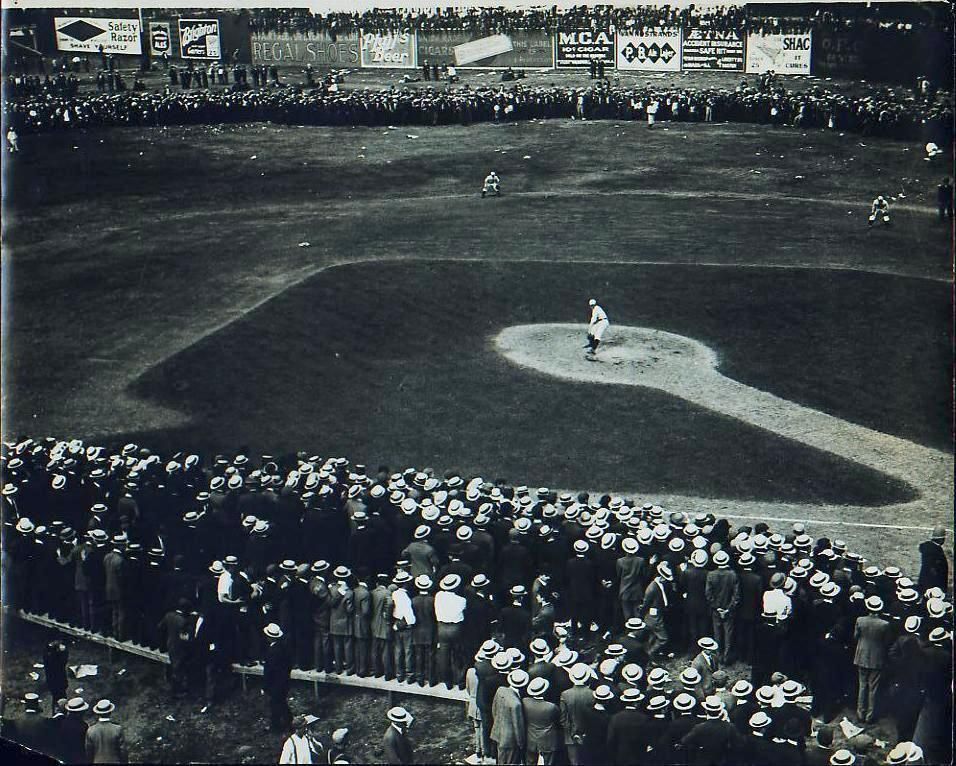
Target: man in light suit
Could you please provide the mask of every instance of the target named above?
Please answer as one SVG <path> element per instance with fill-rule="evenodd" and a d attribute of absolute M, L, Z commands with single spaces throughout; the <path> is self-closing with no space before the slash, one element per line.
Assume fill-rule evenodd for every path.
<path fill-rule="evenodd" d="M 856 645 L 854 664 L 857 668 L 859 681 L 857 707 L 857 714 L 860 722 L 870 724 L 874 721 L 883 669 L 887 662 L 889 648 L 893 638 L 891 623 L 879 616 L 883 608 L 883 601 L 877 596 L 872 596 L 866 599 L 865 604 L 868 613 L 856 619 L 854 634 Z"/>
<path fill-rule="evenodd" d="M 111 715 L 115 709 L 115 705 L 105 698 L 95 704 L 93 711 L 97 718 L 97 722 L 88 728 L 86 735 L 86 753 L 89 764 L 122 764 L 128 762 L 127 752 L 124 734 L 122 726 L 111 721 Z"/>
<path fill-rule="evenodd" d="M 508 674 L 507 685 L 498 689 L 493 700 L 492 711 L 493 722 L 491 732 L 491 739 L 497 744 L 497 764 L 522 764 L 526 741 L 526 727 L 520 691 L 529 684 L 529 676 L 524 670 L 516 669 Z"/>

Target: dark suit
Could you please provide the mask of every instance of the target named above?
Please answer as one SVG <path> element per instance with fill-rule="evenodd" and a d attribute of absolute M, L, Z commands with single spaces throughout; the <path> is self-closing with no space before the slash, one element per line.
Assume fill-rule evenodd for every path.
<path fill-rule="evenodd" d="M 624 620 L 637 616 L 649 576 L 646 559 L 636 555 L 626 555 L 616 560 L 616 571 L 619 582 L 619 596 Z"/>
<path fill-rule="evenodd" d="M 729 766 L 739 763 L 743 750 L 743 737 L 731 723 L 719 720 L 707 720 L 696 724 L 692 730 L 682 738 L 682 743 L 689 766 Z"/>
<path fill-rule="evenodd" d="M 589 687 L 581 685 L 572 687 L 561 694 L 559 705 L 561 720 L 561 724 L 564 734 L 564 740 L 571 766 L 577 766 L 581 761 L 583 744 L 587 729 L 586 718 L 593 705 L 593 696 Z"/>
<path fill-rule="evenodd" d="M 122 727 L 110 721 L 99 721 L 88 728 L 85 741 L 86 756 L 90 764 L 114 764 L 127 762 L 127 751 Z"/>
<path fill-rule="evenodd" d="M 385 754 L 385 760 L 386 764 L 402 765 L 415 763 L 414 750 L 407 734 L 399 732 L 394 726 L 390 725 L 383 738 L 383 746 Z"/>
<path fill-rule="evenodd" d="M 918 546 L 921 557 L 921 566 L 917 583 L 918 591 L 923 592 L 932 587 L 939 587 L 945 592 L 950 584 L 948 570 L 948 564 L 945 553 L 941 545 L 931 541 L 925 541 Z"/>
<path fill-rule="evenodd" d="M 536 699 L 528 697 L 522 700 L 526 729 L 526 755 L 525 762 L 531 764 L 537 763 L 538 754 L 542 754 L 545 765 L 554 763 L 556 753 L 561 747 L 560 710 L 557 705 L 543 699 Z"/>
<path fill-rule="evenodd" d="M 892 640 L 892 628 L 889 622 L 879 617 L 871 615 L 865 615 L 857 619 L 854 634 L 857 643 L 854 658 L 854 663 L 858 670 L 859 681 L 857 705 L 857 712 L 860 719 L 868 723 L 874 719 L 880 687 L 883 668 L 887 660 L 889 647 Z"/>
<path fill-rule="evenodd" d="M 611 717 L 607 737 L 607 755 L 609 763 L 615 766 L 625 766 L 629 764 L 639 764 L 647 761 L 647 748 L 655 739 L 654 721 L 641 711 L 625 709 L 616 713 Z"/>
<path fill-rule="evenodd" d="M 286 731 L 290 725 L 292 716 L 288 704 L 288 696 L 292 666 L 291 660 L 284 644 L 280 641 L 273 641 L 266 650 L 263 674 L 263 687 L 269 699 L 271 728 L 275 731 Z"/>
<path fill-rule="evenodd" d="M 65 763 L 77 764 L 84 763 L 86 759 L 85 743 L 88 726 L 80 714 L 68 714 L 59 725 L 58 733 L 61 743 L 60 749 Z"/>

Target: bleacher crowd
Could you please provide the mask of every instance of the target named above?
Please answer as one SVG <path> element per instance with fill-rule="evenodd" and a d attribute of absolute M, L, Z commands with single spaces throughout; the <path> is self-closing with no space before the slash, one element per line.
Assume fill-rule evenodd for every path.
<path fill-rule="evenodd" d="M 53 88 L 4 101 L 4 122 L 21 134 L 56 130 L 108 126 L 211 124 L 269 121 L 281 124 L 368 126 L 461 124 L 555 118 L 645 120 L 651 110 L 656 122 L 742 122 L 818 128 L 947 144 L 952 134 L 953 116 L 950 98 L 917 99 L 903 90 L 875 90 L 866 95 L 852 96 L 819 87 L 800 92 L 773 85 L 742 83 L 735 88 L 684 88 L 673 86 L 624 87 L 603 80 L 587 87 L 510 85 L 489 87 L 454 86 L 421 88 L 353 89 L 321 83 L 311 88 L 283 85 L 277 68 L 253 67 L 255 88 L 241 65 L 241 81 L 219 90 L 202 89 L 203 82 L 215 85 L 215 72 L 206 79 L 206 69 L 182 70 L 179 90 L 169 86 L 162 92 L 93 93 L 69 96 Z"/>
<path fill-rule="evenodd" d="M 911 31 L 930 24 L 945 23 L 945 17 L 934 18 L 929 13 L 903 14 L 898 7 L 882 9 L 878 6 L 860 14 L 851 8 L 820 8 L 809 14 L 795 5 L 792 15 L 770 15 L 758 5 L 734 4 L 709 6 L 687 5 L 678 7 L 662 4 L 627 7 L 594 5 L 589 6 L 513 8 L 498 7 L 409 9 L 405 8 L 377 8 L 359 12 L 318 13 L 302 8 L 255 9 L 251 11 L 250 26 L 253 32 L 263 34 L 297 34 L 304 35 L 353 33 L 361 30 L 381 32 L 408 29 L 424 32 L 441 31 L 466 31 L 477 35 L 506 34 L 519 30 L 544 30 L 551 32 L 585 29 L 607 29 L 635 32 L 665 28 L 697 28 L 791 34 L 816 29 L 835 29 L 859 32 L 869 27 L 891 27 L 900 31 Z"/>
<path fill-rule="evenodd" d="M 868 562 L 843 540 L 812 537 L 803 526 L 738 525 L 709 514 L 687 515 L 629 498 L 565 493 L 414 468 L 394 471 L 306 453 L 281 456 L 218 455 L 208 460 L 185 452 L 163 457 L 133 443 L 114 449 L 49 438 L 2 445 L 3 578 L 8 605 L 169 652 L 170 691 L 216 703 L 231 692 L 229 664 L 263 661 L 271 727 L 288 732 L 292 719 L 287 698 L 292 667 L 466 687 L 477 755 L 504 763 L 546 763 L 829 764 L 837 766 L 872 763 L 873 737 L 834 751 L 832 721 L 848 708 L 862 728 L 882 718 L 894 721 L 897 743 L 888 743 L 881 763 L 942 763 L 951 757 L 952 608 L 944 529 L 920 545 L 921 567 L 914 579 L 897 567 Z"/>

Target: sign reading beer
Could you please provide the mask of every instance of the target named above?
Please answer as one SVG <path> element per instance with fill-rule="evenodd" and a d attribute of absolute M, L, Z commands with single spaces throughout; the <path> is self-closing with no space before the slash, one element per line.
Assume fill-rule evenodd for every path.
<path fill-rule="evenodd" d="M 778 74 L 810 74 L 812 42 L 810 31 L 803 34 L 792 35 L 776 34 L 762 34 L 752 33 L 748 35 L 746 55 L 746 73 L 763 73 L 771 70 Z"/>
<path fill-rule="evenodd" d="M 360 40 L 360 62 L 362 67 L 375 68 L 416 68 L 416 45 L 414 33 L 409 31 L 380 33 L 376 32 L 367 32 L 362 30 Z"/>
<path fill-rule="evenodd" d="M 219 60 L 221 56 L 219 21 L 215 19 L 179 19 L 178 24 L 182 59 L 193 59 Z"/>
<path fill-rule="evenodd" d="M 139 19 L 98 18 L 92 17 L 56 17 L 54 21 L 56 45 L 59 51 L 98 52 L 117 54 L 142 54 Z"/>
<path fill-rule="evenodd" d="M 165 53 L 171 55 L 171 35 L 170 24 L 167 22 L 149 22 L 149 47 L 152 55 L 160 56 Z"/>
<path fill-rule="evenodd" d="M 555 66 L 560 67 L 588 67 L 590 61 L 595 60 L 603 61 L 607 66 L 613 66 L 615 59 L 614 35 L 607 29 L 599 30 L 582 30 L 567 32 L 560 32 L 556 33 L 555 56 Z"/>
<path fill-rule="evenodd" d="M 253 64 L 292 63 L 337 67 L 355 67 L 359 65 L 359 38 L 357 33 L 337 34 L 335 40 L 325 32 L 319 32 L 306 36 L 285 33 L 266 33 L 260 36 L 255 34 L 251 39 L 252 59 Z"/>
<path fill-rule="evenodd" d="M 443 31 L 421 32 L 417 33 L 417 60 L 420 65 L 424 63 L 455 66 L 465 68 L 492 68 L 503 67 L 526 68 L 550 68 L 553 64 L 553 35 L 543 32 L 516 30 L 508 35 L 498 35 L 478 39 L 471 33 L 459 31 Z"/>
<path fill-rule="evenodd" d="M 652 33 L 637 35 L 617 34 L 616 65 L 619 70 L 646 71 L 681 71 L 681 38 L 679 30 L 672 33 Z"/>
<path fill-rule="evenodd" d="M 744 41 L 741 33 L 737 31 L 728 31 L 693 29 L 685 29 L 683 34 L 682 49 L 682 66 L 684 70 L 718 70 L 744 72 Z"/>

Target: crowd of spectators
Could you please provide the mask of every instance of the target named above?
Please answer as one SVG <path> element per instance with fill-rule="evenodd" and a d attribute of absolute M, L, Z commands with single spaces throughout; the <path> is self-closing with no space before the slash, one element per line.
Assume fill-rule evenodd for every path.
<path fill-rule="evenodd" d="M 673 6 L 662 4 L 627 7 L 599 5 L 559 8 L 555 6 L 530 8 L 439 8 L 425 9 L 379 8 L 358 12 L 317 13 L 301 8 L 257 9 L 251 12 L 250 25 L 254 32 L 312 35 L 321 33 L 342 34 L 356 32 L 361 29 L 378 32 L 412 29 L 419 31 L 465 31 L 475 34 L 510 33 L 517 30 L 546 30 L 550 32 L 607 28 L 637 32 L 648 29 L 684 27 L 776 33 L 798 33 L 821 28 L 861 31 L 870 27 L 892 28 L 904 31 L 945 22 L 928 13 L 909 19 L 900 18 L 898 10 L 881 13 L 879 5 L 863 14 L 847 9 L 818 9 L 809 14 L 797 5 L 789 16 L 770 16 L 758 5 Z"/>
<path fill-rule="evenodd" d="M 419 88 L 349 89 L 327 81 L 310 88 L 283 85 L 277 68 L 256 67 L 253 88 L 248 73 L 225 72 L 226 83 L 231 75 L 240 81 L 219 90 L 202 89 L 201 68 L 188 82 L 184 76 L 163 91 L 67 96 L 55 89 L 4 101 L 4 121 L 21 134 L 75 128 L 123 125 L 158 125 L 238 123 L 268 121 L 284 124 L 381 126 L 462 124 L 552 118 L 643 120 L 651 103 L 656 105 L 656 121 L 693 122 L 745 122 L 847 131 L 870 135 L 930 141 L 947 146 L 952 134 L 952 102 L 944 96 L 924 100 L 902 90 L 873 90 L 866 95 L 852 96 L 817 86 L 805 91 L 789 91 L 774 80 L 749 85 L 745 80 L 735 88 L 687 88 L 651 85 L 627 87 L 602 80 L 587 87 L 502 85 L 491 87 L 452 86 Z"/>
<path fill-rule="evenodd" d="M 724 763 L 747 764 L 855 763 L 846 749 L 811 762 L 810 732 L 848 711 L 864 729 L 879 719 L 893 720 L 899 745 L 886 757 L 923 752 L 929 764 L 950 759 L 952 608 L 944 529 L 920 545 L 919 574 L 868 561 L 842 539 L 813 538 L 803 525 L 735 524 L 709 513 L 687 515 L 631 498 L 565 493 L 412 467 L 396 472 L 303 453 L 280 456 L 157 454 L 132 443 L 113 449 L 50 438 L 2 445 L 3 575 L 7 605 L 169 652 L 169 690 L 214 704 L 233 692 L 229 664 L 262 661 L 272 729 L 288 732 L 292 719 L 287 700 L 292 668 L 466 687 L 478 755 L 521 764 L 525 751 L 551 759 L 564 750 L 571 763 Z M 68 696 L 60 680 L 49 690 L 54 700 Z"/>

